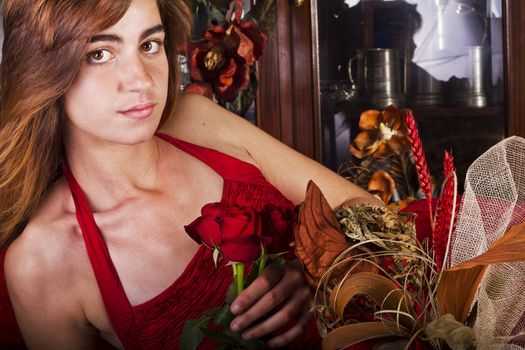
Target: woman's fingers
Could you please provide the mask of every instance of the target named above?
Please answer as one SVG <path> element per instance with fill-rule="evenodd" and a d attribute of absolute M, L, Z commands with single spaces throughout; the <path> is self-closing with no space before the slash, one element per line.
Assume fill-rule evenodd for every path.
<path fill-rule="evenodd" d="M 277 343 L 288 341 L 288 337 L 295 336 L 304 325 L 300 322 L 304 314 L 308 315 L 308 311 L 311 301 L 311 293 L 304 280 L 302 273 L 296 267 L 288 266 L 281 267 L 270 267 L 245 290 L 234 302 L 232 306 L 232 313 L 237 306 L 241 312 L 232 322 L 230 326 L 233 331 L 243 331 L 265 316 L 272 314 L 269 318 L 254 326 L 242 334 L 246 339 L 259 338 L 276 331 L 288 324 L 293 323 L 292 327 L 283 333 L 283 339 L 280 334 L 276 339 Z"/>
<path fill-rule="evenodd" d="M 232 313 L 239 315 L 243 313 L 259 300 L 267 293 L 274 288 L 274 287 L 283 277 L 286 269 L 281 266 L 270 266 L 264 270 L 262 274 L 255 279 L 233 302 L 230 309 Z"/>
<path fill-rule="evenodd" d="M 312 315 L 309 309 L 304 310 L 301 316 L 294 325 L 283 333 L 273 338 L 267 343 L 270 347 L 275 348 L 279 348 L 284 346 L 288 344 L 303 334 L 309 323 L 311 319 Z"/>
<path fill-rule="evenodd" d="M 310 305 L 311 299 L 311 294 L 308 288 L 299 288 L 290 297 L 282 306 L 279 310 L 274 313 L 268 318 L 261 322 L 257 323 L 242 334 L 244 339 L 250 339 L 259 338 L 277 331 L 282 330 L 287 332 L 286 326 L 293 328 L 299 321 L 307 309 L 304 307 Z"/>

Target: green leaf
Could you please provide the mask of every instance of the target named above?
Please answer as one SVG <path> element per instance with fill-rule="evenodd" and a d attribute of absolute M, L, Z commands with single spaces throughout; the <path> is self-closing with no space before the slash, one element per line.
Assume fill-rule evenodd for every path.
<path fill-rule="evenodd" d="M 205 316 L 209 316 L 213 318 L 220 312 L 222 308 L 220 307 L 216 307 L 214 308 L 208 309 L 203 312 L 203 313 Z"/>
<path fill-rule="evenodd" d="M 242 341 L 242 349 L 253 350 L 260 350 L 267 349 L 269 348 L 267 344 L 265 342 L 258 340 L 254 339 L 252 340 L 246 341 Z"/>
<path fill-rule="evenodd" d="M 259 29 L 266 34 L 267 37 L 270 38 L 274 31 L 276 26 L 277 18 L 277 6 L 276 2 L 273 2 L 271 6 L 268 10 L 264 17 L 259 20 Z"/>
<path fill-rule="evenodd" d="M 235 317 L 235 316 L 230 310 L 230 304 L 225 304 L 216 315 L 214 319 L 214 322 L 223 327 L 229 329 L 229 326 L 231 322 Z"/>
<path fill-rule="evenodd" d="M 273 28 L 269 28 L 270 30 L 268 32 L 262 28 L 265 22 L 273 22 L 275 25 L 276 11 L 276 0 L 258 0 L 249 12 L 244 16 L 243 21 L 251 21 L 256 23 L 264 33 L 268 36 L 273 32 Z"/>
<path fill-rule="evenodd" d="M 202 33 L 208 25 L 216 25 L 223 26 L 226 21 L 225 17 L 229 4 L 229 0 L 192 0 L 192 7 L 193 18 L 192 41 L 198 41 L 202 39 Z"/>
<path fill-rule="evenodd" d="M 215 346 L 215 350 L 227 350 L 232 349 L 230 348 L 232 347 L 227 344 L 224 344 L 220 345 L 216 347 Z"/>
<path fill-rule="evenodd" d="M 258 81 L 257 79 L 255 65 L 250 66 L 250 81 L 248 87 L 244 90 L 238 92 L 236 97 L 232 102 L 228 102 L 222 101 L 221 105 L 226 108 L 230 111 L 240 116 L 244 116 L 247 112 L 253 103 L 255 99 L 258 86 Z"/>
<path fill-rule="evenodd" d="M 231 345 L 228 349 L 240 349 L 249 350 L 251 349 L 255 350 L 264 349 L 268 349 L 268 345 L 263 341 L 257 339 L 247 340 L 242 340 L 240 333 L 233 332 L 229 329 L 223 331 L 222 336 L 228 337 Z"/>
<path fill-rule="evenodd" d="M 236 297 L 237 295 L 236 281 L 234 280 L 233 280 L 228 289 L 226 295 L 226 303 L 231 305 L 231 304 Z"/>
<path fill-rule="evenodd" d="M 181 350 L 196 350 L 199 346 L 202 341 L 204 334 L 201 328 L 207 327 L 211 318 L 209 317 L 205 317 L 197 319 L 192 319 L 185 321 L 183 330 L 181 335 L 180 340 L 179 346 Z"/>
<path fill-rule="evenodd" d="M 225 344 L 229 344 L 233 345 L 237 344 L 237 341 L 229 336 L 222 330 L 213 330 L 206 328 L 207 329 L 202 329 L 202 331 L 206 337 L 220 342 Z"/>
<path fill-rule="evenodd" d="M 287 263 L 283 255 L 287 253 L 280 253 L 276 254 L 269 254 L 268 256 L 268 260 L 267 267 L 272 266 L 283 266 Z"/>
<path fill-rule="evenodd" d="M 258 277 L 258 268 L 257 264 L 253 264 L 251 269 L 245 280 L 245 285 L 248 286 Z"/>
<path fill-rule="evenodd" d="M 226 10 L 228 9 L 230 4 L 230 0 L 207 0 L 211 3 L 216 7 L 221 9 Z"/>

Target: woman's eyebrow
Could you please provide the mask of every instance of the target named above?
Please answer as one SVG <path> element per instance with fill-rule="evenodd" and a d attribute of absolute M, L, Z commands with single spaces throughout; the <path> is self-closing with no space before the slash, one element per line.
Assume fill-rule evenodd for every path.
<path fill-rule="evenodd" d="M 162 24 L 158 24 L 160 25 L 157 25 L 145 30 L 141 35 L 140 37 L 140 41 L 153 34 L 161 32 L 164 32 L 164 27 Z"/>
<path fill-rule="evenodd" d="M 120 36 L 113 34 L 109 33 L 107 34 L 99 34 L 95 35 L 90 39 L 90 43 L 100 42 L 101 41 L 105 41 L 121 43 L 123 42 L 123 40 Z M 154 26 L 145 30 L 144 30 L 140 36 L 140 41 L 153 34 L 160 32 L 164 32 L 164 26 L 161 24 Z"/>

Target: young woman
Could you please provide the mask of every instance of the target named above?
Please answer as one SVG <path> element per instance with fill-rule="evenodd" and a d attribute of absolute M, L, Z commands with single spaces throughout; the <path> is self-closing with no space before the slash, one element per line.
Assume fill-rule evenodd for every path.
<path fill-rule="evenodd" d="M 313 178 L 334 208 L 347 200 L 372 202 L 374 198 L 311 160 L 290 149 L 251 125 L 206 99 L 197 95 L 177 96 L 176 53 L 188 36 L 191 15 L 183 0 L 30 0 L 3 0 L 5 38 L 1 68 L 0 141 L 0 239 L 9 245 L 5 263 L 6 279 L 19 326 L 29 348 L 70 349 L 96 348 L 99 336 L 117 348 L 177 349 L 184 320 L 201 316 L 202 310 L 222 304 L 232 277 L 228 265 L 215 268 L 210 250 L 195 243 L 183 228 L 199 216 L 204 204 L 218 202 L 262 210 L 267 204 L 286 212 L 303 200 L 307 182 Z M 293 341 L 309 339 L 300 336 L 311 319 L 308 310 L 311 295 L 298 268 L 292 263 L 282 268 L 268 269 L 232 303 L 232 312 L 237 315 L 230 327 L 247 338 L 265 337 L 271 347 L 285 346 Z"/>

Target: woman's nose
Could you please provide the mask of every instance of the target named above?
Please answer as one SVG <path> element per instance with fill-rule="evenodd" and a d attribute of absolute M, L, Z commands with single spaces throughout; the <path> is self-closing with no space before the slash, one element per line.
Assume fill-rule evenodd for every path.
<path fill-rule="evenodd" d="M 153 80 L 151 75 L 149 71 L 150 68 L 143 58 L 139 57 L 133 57 L 124 62 L 122 69 L 121 88 L 123 91 L 138 92 L 146 91 L 150 89 L 153 85 Z"/>

